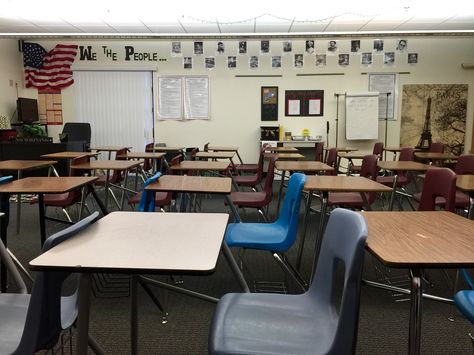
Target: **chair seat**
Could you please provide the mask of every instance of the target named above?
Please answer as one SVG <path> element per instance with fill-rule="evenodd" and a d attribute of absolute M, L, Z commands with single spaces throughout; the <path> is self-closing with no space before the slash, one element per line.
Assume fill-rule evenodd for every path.
<path fill-rule="evenodd" d="M 5 293 L 0 295 L 0 312 L 1 316 L 0 327 L 0 354 L 10 354 L 14 352 L 20 343 L 20 340 L 22 336 L 29 303 L 30 299 L 30 295 L 26 294 L 11 294 Z"/>
<path fill-rule="evenodd" d="M 229 247 L 240 247 L 277 252 L 286 252 L 290 246 L 287 236 L 289 227 L 275 222 L 273 223 L 232 223 L 228 225 L 225 236 L 225 241 Z"/>
<path fill-rule="evenodd" d="M 252 192 L 242 192 L 231 192 L 231 199 L 234 205 L 246 207 L 253 207 L 257 208 L 262 207 L 267 205 L 266 194 L 264 191 Z"/>
<path fill-rule="evenodd" d="M 239 171 L 246 172 L 257 172 L 258 170 L 258 164 L 235 164 L 234 167 L 235 170 L 241 172 Z"/>
<path fill-rule="evenodd" d="M 468 195 L 461 191 L 456 191 L 455 200 L 455 207 L 458 208 L 469 208 L 470 204 L 470 200 L 469 195 Z M 436 206 L 444 206 L 446 202 L 444 198 L 442 197 L 436 197 L 435 202 Z M 421 198 L 421 192 L 420 192 L 413 194 L 413 198 L 417 201 L 419 202 Z"/>
<path fill-rule="evenodd" d="M 329 193 L 328 200 L 328 206 L 337 206 L 353 208 L 360 208 L 365 207 L 363 200 L 360 193 L 356 192 L 335 192 Z"/>
<path fill-rule="evenodd" d="M 257 185 L 260 184 L 261 180 L 257 175 L 238 175 L 233 177 L 233 181 L 237 184 L 243 186 L 252 186 L 252 187 Z"/>
<path fill-rule="evenodd" d="M 308 294 L 294 295 L 264 294 L 260 293 L 238 294 L 225 294 L 219 302 L 212 323 L 222 325 L 211 329 L 212 338 L 209 343 L 209 350 L 211 354 L 327 354 L 330 349 L 337 324 L 336 313 L 330 307 L 322 306 L 313 298 L 309 299 Z M 268 324 L 274 324 L 270 328 Z"/>
<path fill-rule="evenodd" d="M 455 304 L 461 313 L 474 324 L 474 291 L 470 290 L 464 290 L 456 293 L 454 300 Z"/>
<path fill-rule="evenodd" d="M 73 204 L 80 201 L 80 194 L 77 194 L 77 196 L 75 196 L 69 192 L 65 192 L 67 193 L 51 194 L 45 194 L 44 197 L 44 202 L 45 206 L 64 207 L 62 208 L 68 207 Z M 38 198 L 36 197 L 31 200 L 31 204 L 36 203 L 38 203 Z"/>
<path fill-rule="evenodd" d="M 159 191 L 155 193 L 155 206 L 159 206 L 160 207 L 164 206 L 169 205 L 171 204 L 172 196 L 172 194 L 168 192 Z M 142 195 L 142 191 L 132 197 L 129 202 L 130 205 L 134 205 L 139 204 Z"/>
<path fill-rule="evenodd" d="M 387 186 L 392 187 L 393 187 L 394 177 L 395 176 L 377 176 L 377 177 L 376 181 Z M 409 178 L 408 177 L 403 175 L 399 175 L 397 178 L 397 185 L 398 187 L 402 186 L 406 186 L 409 182 Z"/>

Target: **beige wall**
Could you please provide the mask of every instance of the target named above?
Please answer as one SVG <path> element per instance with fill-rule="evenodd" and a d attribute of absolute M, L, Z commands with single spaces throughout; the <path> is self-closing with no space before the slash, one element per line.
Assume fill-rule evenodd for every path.
<path fill-rule="evenodd" d="M 238 68 L 230 71 L 225 64 L 226 56 L 237 53 L 238 39 L 224 40 L 226 47 L 226 55 L 216 55 L 216 39 L 204 41 L 205 55 L 194 58 L 194 67 L 191 71 L 182 69 L 182 57 L 170 57 L 171 40 L 89 41 L 67 41 L 80 45 L 91 46 L 96 55 L 96 61 L 76 60 L 73 68 L 80 70 L 92 69 L 121 70 L 149 69 L 156 70 L 156 75 L 209 75 L 211 88 L 211 119 L 202 121 L 156 121 L 155 140 L 172 145 L 201 146 L 208 141 L 217 145 L 238 145 L 245 161 L 257 160 L 260 125 L 281 125 L 285 131 L 301 134 L 302 129 L 308 128 L 311 135 L 326 135 L 326 120 L 331 123 L 330 144 L 335 144 L 336 93 L 353 92 L 363 92 L 368 90 L 368 76 L 360 73 L 372 72 L 377 73 L 409 72 L 409 74 L 400 74 L 398 83 L 397 120 L 389 122 L 387 145 L 398 145 L 400 126 L 401 92 L 404 84 L 469 84 L 469 95 L 467 116 L 466 151 L 470 149 L 472 137 L 474 70 L 462 70 L 461 63 L 474 63 L 474 37 L 405 37 L 408 41 L 408 52 L 418 52 L 418 65 L 407 65 L 406 53 L 397 53 L 395 66 L 383 65 L 383 55 L 374 55 L 374 63 L 371 67 L 360 66 L 360 55 L 351 55 L 351 64 L 344 68 L 337 65 L 337 56 L 328 56 L 328 65 L 323 68 L 314 66 L 314 56 L 306 55 L 303 69 L 294 69 L 292 64 L 294 53 L 304 53 L 304 39 L 293 39 L 293 55 L 283 56 L 282 69 L 272 69 L 270 63 L 271 55 L 280 55 L 282 39 L 271 39 L 271 54 L 260 57 L 260 69 L 248 70 L 248 56 L 238 56 Z M 298 90 L 304 89 L 325 90 L 324 117 L 284 117 L 284 90 Z M 279 122 L 260 122 L 260 86 L 279 86 Z M 7 57 L 8 69 L 0 68 L 0 89 L 15 92 L 4 83 L 11 72 L 15 74 L 17 78 L 21 77 L 21 60 L 17 48 L 17 41 L 1 40 L 2 58 Z M 374 141 L 345 141 L 344 110 L 343 99 L 340 98 L 339 129 L 339 145 L 349 145 L 369 150 Z M 136 52 L 156 53 L 160 61 L 124 61 L 124 46 L 133 46 Z M 74 120 L 74 86 L 63 91 L 64 120 Z M 375 37 L 361 38 L 361 52 L 371 51 Z M 350 53 L 350 38 L 339 38 L 339 53 Z M 248 55 L 259 55 L 259 40 L 248 40 Z M 204 56 L 216 56 L 216 70 L 208 70 L 204 68 Z M 316 38 L 316 53 L 326 53 L 328 39 Z M 182 40 L 183 56 L 192 56 L 193 40 Z M 9 94 L 7 99 L 0 98 L 0 111 L 12 105 L 16 95 Z M 394 51 L 397 38 L 384 37 L 385 51 Z M 50 50 L 56 43 L 67 43 L 58 39 L 46 41 L 37 41 Z M 239 78 L 235 75 L 283 75 L 278 77 Z M 103 45 L 116 54 L 116 60 L 104 55 Z M 379 139 L 384 139 L 384 121 L 379 121 Z M 49 133 L 54 137 L 60 132 L 61 127 L 49 127 Z M 345 73 L 340 75 L 295 76 L 297 74 L 314 74 Z M 134 147 L 137 151 L 143 147 Z"/>

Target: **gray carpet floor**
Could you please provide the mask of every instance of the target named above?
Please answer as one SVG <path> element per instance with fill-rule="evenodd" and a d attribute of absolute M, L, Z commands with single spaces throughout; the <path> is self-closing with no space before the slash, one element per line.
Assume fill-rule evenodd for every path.
<path fill-rule="evenodd" d="M 215 308 L 215 304 L 160 289 L 154 290 L 168 313 L 168 323 L 162 324 L 162 314 L 140 287 L 139 290 L 139 354 L 206 354 L 209 325 Z M 357 350 L 357 354 L 403 354 L 407 351 L 409 304 L 406 296 L 394 294 L 388 291 L 362 286 Z M 126 354 L 130 352 L 129 333 L 129 279 L 127 275 L 97 275 L 94 280 L 94 294 L 92 301 L 90 332 L 102 346 L 107 354 Z M 450 305 L 424 300 L 422 312 L 422 354 L 472 354 L 473 350 L 468 334 L 473 327 Z M 11 215 L 9 229 L 9 247 L 24 265 L 40 253 L 38 210 L 36 205 L 22 202 L 21 233 L 15 233 L 16 214 L 15 203 L 11 204 Z M 289 293 L 299 292 L 291 279 L 287 279 L 270 255 L 262 252 L 249 251 L 245 254 L 246 276 L 251 287 L 262 288 L 262 281 L 270 282 L 277 287 L 285 286 Z M 238 285 L 232 275 L 225 259 L 221 255 L 215 272 L 208 276 L 187 276 L 177 277 L 172 280 L 165 276 L 151 276 L 168 282 L 182 281 L 185 287 L 219 297 L 229 292 L 240 292 Z M 391 275 L 392 280 L 398 279 L 401 285 L 408 286 L 408 270 L 385 269 L 367 251 L 363 277 L 372 280 L 381 280 L 382 276 Z M 319 215 L 311 214 L 308 230 L 307 242 L 302 265 L 302 273 L 307 279 L 310 274 L 314 241 Z M 433 285 L 425 284 L 430 293 L 451 298 L 452 294 L 442 270 L 427 270 L 427 276 Z M 217 197 L 204 197 L 202 201 L 202 211 L 229 212 L 222 199 Z M 245 221 L 257 221 L 259 216 L 253 211 L 247 210 L 242 216 Z M 57 223 L 47 222 L 48 236 L 65 226 Z M 296 246 L 287 254 L 292 262 L 296 256 Z M 49 209 L 48 214 L 62 216 L 59 210 Z M 449 277 L 454 280 L 455 270 L 448 270 Z M 270 206 L 270 212 L 274 214 L 276 201 Z M 378 207 L 382 207 L 382 201 L 377 201 Z M 454 315 L 454 321 L 447 320 Z M 139 241 L 138 236 L 129 236 L 135 238 Z"/>

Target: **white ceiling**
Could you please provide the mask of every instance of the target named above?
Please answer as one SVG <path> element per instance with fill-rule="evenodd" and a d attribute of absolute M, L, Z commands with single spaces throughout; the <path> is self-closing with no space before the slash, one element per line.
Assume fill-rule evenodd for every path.
<path fill-rule="evenodd" d="M 392 32 L 417 32 L 474 31 L 474 6 L 471 0 L 452 0 L 448 1 L 416 0 L 389 1 L 377 0 L 348 0 L 330 1 L 324 5 L 315 1 L 301 0 L 294 4 L 287 1 L 283 4 L 250 0 L 212 2 L 207 0 L 183 0 L 167 2 L 153 0 L 135 0 L 126 2 L 122 0 L 86 0 L 76 1 L 74 5 L 64 0 L 27 1 L 23 0 L 0 0 L 0 34 L 7 35 L 30 33 L 36 35 L 65 34 L 76 35 L 95 34 L 118 35 L 122 34 L 143 35 L 185 35 L 207 34 L 216 35 L 253 34 L 339 33 Z"/>

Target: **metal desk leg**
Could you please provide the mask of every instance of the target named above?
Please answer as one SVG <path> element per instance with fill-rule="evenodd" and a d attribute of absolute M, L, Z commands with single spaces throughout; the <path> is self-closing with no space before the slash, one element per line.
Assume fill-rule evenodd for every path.
<path fill-rule="evenodd" d="M 3 213 L 7 214 L 0 218 L 0 236 L 1 240 L 7 249 L 7 231 L 9 216 L 9 211 L 6 210 L 9 209 L 9 195 L 5 194 L 0 194 L 1 208 Z M 7 269 L 3 257 L 0 260 L 0 292 L 5 293 L 7 290 Z"/>
<path fill-rule="evenodd" d="M 312 193 L 311 191 L 308 191 L 308 195 L 306 200 L 305 211 L 305 212 L 302 223 L 302 227 L 299 246 L 298 249 L 296 262 L 295 266 L 297 271 L 299 272 L 300 271 L 302 256 L 304 248 L 306 234 L 308 219 L 310 212 Z"/>
<path fill-rule="evenodd" d="M 130 297 L 131 307 L 131 316 L 130 323 L 131 329 L 130 327 L 131 335 L 130 333 L 131 339 L 131 354 L 136 355 L 138 350 L 138 317 L 137 315 L 138 311 L 137 306 L 138 308 L 137 295 L 137 275 L 131 275 L 130 286 L 130 291 L 131 299 Z"/>
<path fill-rule="evenodd" d="M 106 171 L 105 192 L 105 199 L 104 203 L 106 209 L 108 205 L 109 185 L 110 171 L 108 168 Z"/>
<path fill-rule="evenodd" d="M 16 231 L 18 235 L 20 232 L 21 211 L 21 194 L 17 194 L 17 212 Z M 18 180 L 22 178 L 22 171 L 20 170 L 17 171 Z"/>
<path fill-rule="evenodd" d="M 228 246 L 225 241 L 224 239 L 221 246 L 221 249 L 225 256 L 227 260 L 232 271 L 236 277 L 244 292 L 249 293 L 250 293 L 250 290 L 243 275 L 236 262 Z"/>
<path fill-rule="evenodd" d="M 241 223 L 242 221 L 239 214 L 237 209 L 233 203 L 229 195 L 225 195 L 225 197 L 226 201 L 230 208 L 234 216 L 234 219 L 235 223 Z"/>
<path fill-rule="evenodd" d="M 310 284 L 312 282 L 314 274 L 314 270 L 317 263 L 322 242 L 325 220 L 326 213 L 328 201 L 328 191 L 323 191 L 323 196 L 321 206 L 321 211 L 320 220 L 318 228 L 318 233 L 316 237 L 315 244 L 315 252 L 313 264 L 311 272 Z"/>
<path fill-rule="evenodd" d="M 472 220 L 474 217 L 474 192 L 470 192 L 470 203 L 468 213 L 468 218 Z"/>
<path fill-rule="evenodd" d="M 79 355 L 87 355 L 88 345 L 89 316 L 90 306 L 91 275 L 92 274 L 86 273 L 81 273 L 79 283 L 79 295 L 77 331 L 77 336 L 76 353 Z"/>
<path fill-rule="evenodd" d="M 366 211 L 371 211 L 371 207 L 369 203 L 368 202 L 367 198 L 366 193 L 361 191 L 360 193 L 363 203 L 365 207 Z"/>
<path fill-rule="evenodd" d="M 396 193 L 397 184 L 398 176 L 396 173 L 394 176 L 394 178 L 391 197 L 390 198 L 389 211 L 393 211 L 393 205 Z"/>
<path fill-rule="evenodd" d="M 422 296 L 421 273 L 421 269 L 412 269 L 410 270 L 412 281 L 411 285 L 410 306 L 410 317 L 408 351 L 409 355 L 420 355 L 421 324 L 421 316 Z"/>
<path fill-rule="evenodd" d="M 282 172 L 280 188 L 279 187 L 278 202 L 276 211 L 276 215 L 277 217 L 280 209 L 280 208 L 282 193 L 286 172 L 284 169 Z"/>
<path fill-rule="evenodd" d="M 41 245 L 42 247 L 46 239 L 45 213 L 44 198 L 44 194 L 40 193 L 39 192 L 38 196 L 39 220 L 40 218 L 40 229 Z"/>

